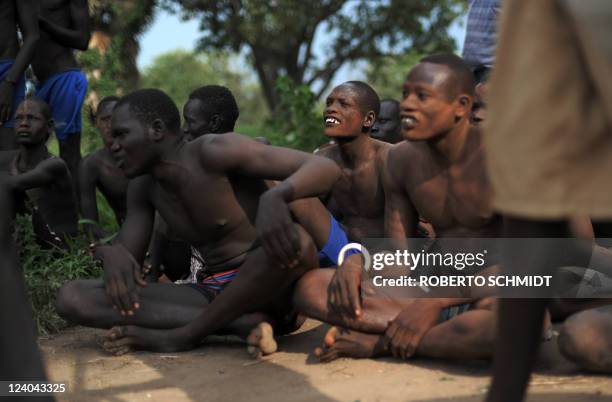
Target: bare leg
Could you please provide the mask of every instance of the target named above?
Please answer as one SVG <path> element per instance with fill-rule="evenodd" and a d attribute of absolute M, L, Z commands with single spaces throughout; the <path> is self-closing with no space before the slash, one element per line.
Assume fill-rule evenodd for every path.
<path fill-rule="evenodd" d="M 582 368 L 589 371 L 611 373 L 612 371 L 612 339 L 610 339 L 610 333 L 612 333 L 612 306 L 608 306 L 584 311 L 573 315 L 566 320 L 561 330 L 559 338 L 559 348 L 562 354 L 569 360 L 575 363 Z"/>
<path fill-rule="evenodd" d="M 295 281 L 307 271 L 317 264 L 316 250 L 311 239 L 302 228 L 298 226 L 301 246 L 299 267 L 291 269 L 282 269 L 269 261 L 263 249 L 259 248 L 249 253 L 238 274 L 234 280 L 204 311 L 188 324 L 173 331 L 163 331 L 127 325 L 116 329 L 116 338 L 118 342 L 128 344 L 133 348 L 157 351 L 173 351 L 190 349 L 206 336 L 226 327 L 237 318 L 250 311 L 273 311 L 273 316 L 280 317 L 291 312 L 291 304 L 287 298 Z"/>
<path fill-rule="evenodd" d="M 12 192 L 0 177 L 0 256 L 0 303 L 3 307 L 0 311 L 0 326 L 3 332 L 0 342 L 0 353 L 2 357 L 0 361 L 0 379 L 5 380 L 22 381 L 26 380 L 35 381 L 45 381 L 46 377 L 40 354 L 36 340 L 35 325 L 32 318 L 32 311 L 26 295 L 22 272 L 18 265 L 12 235 L 13 229 L 11 222 L 14 216 Z M 47 401 L 53 401 L 54 397 L 46 396 L 36 400 Z"/>
<path fill-rule="evenodd" d="M 496 342 L 492 385 L 486 400 L 490 402 L 504 401 L 513 402 L 522 401 L 539 346 L 539 333 L 548 299 L 502 299 L 499 306 L 498 333 Z M 516 274 L 532 274 L 551 275 L 559 265 L 550 259 L 558 254 L 558 249 L 543 247 L 539 242 L 529 249 L 530 244 L 526 242 L 524 249 L 519 251 L 508 249 L 502 251 L 504 260 L 504 271 Z M 526 238 L 567 236 L 568 230 L 566 222 L 545 222 L 521 220 L 505 217 L 505 237 L 522 237 Z"/>
<path fill-rule="evenodd" d="M 376 290 L 364 284 L 365 292 L 362 317 L 358 319 L 347 318 L 328 309 L 327 300 L 327 289 L 333 275 L 333 269 L 317 269 L 309 272 L 299 281 L 294 294 L 294 302 L 298 310 L 309 316 L 339 326 L 330 328 L 324 339 L 324 347 L 314 351 L 324 362 L 341 356 L 360 357 L 384 356 L 389 352 L 383 349 L 383 336 L 389 321 L 393 320 L 403 308 L 402 299 L 393 299 L 380 294 L 375 294 Z M 461 359 L 479 359 L 491 357 L 494 328 L 494 314 L 492 310 L 494 303 L 489 299 L 483 299 L 476 304 L 472 310 L 437 325 L 426 334 L 417 349 L 417 355 L 431 357 L 439 357 Z"/>

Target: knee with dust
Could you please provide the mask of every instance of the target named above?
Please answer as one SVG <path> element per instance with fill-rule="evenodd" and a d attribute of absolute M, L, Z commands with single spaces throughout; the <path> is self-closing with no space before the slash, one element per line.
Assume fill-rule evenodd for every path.
<path fill-rule="evenodd" d="M 325 270 L 317 269 L 306 272 L 300 279 L 296 285 L 293 297 L 293 302 L 299 311 L 305 313 L 312 313 L 313 307 L 318 310 L 315 305 L 323 303 L 327 300 L 322 294 L 326 295 L 329 283 L 331 270 Z"/>
<path fill-rule="evenodd" d="M 612 318 L 608 314 L 604 314 L 595 310 L 589 310 L 575 314 L 566 320 L 561 329 L 558 342 L 560 351 L 564 357 L 585 369 L 593 371 L 604 372 L 612 372 L 612 343 L 607 339 L 612 328 Z"/>

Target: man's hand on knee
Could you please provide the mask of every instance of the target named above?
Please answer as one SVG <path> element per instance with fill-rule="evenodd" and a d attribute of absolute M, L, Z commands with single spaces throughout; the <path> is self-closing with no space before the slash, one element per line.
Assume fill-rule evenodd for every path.
<path fill-rule="evenodd" d="M 112 306 L 119 310 L 122 315 L 133 315 L 135 310 L 140 308 L 138 290 L 138 286 L 146 286 L 146 283 L 142 277 L 141 267 L 128 250 L 119 244 L 100 247 L 96 248 L 96 257 L 102 261 L 104 266 L 106 293 Z"/>
<path fill-rule="evenodd" d="M 281 196 L 272 191 L 268 191 L 261 196 L 256 220 L 258 236 L 266 253 L 271 260 L 279 263 L 282 268 L 294 268 L 299 265 L 300 253 L 300 240 L 296 225 L 291 218 L 290 211 L 288 206 Z"/>
<path fill-rule="evenodd" d="M 361 280 L 363 263 L 361 254 L 353 254 L 346 258 L 340 267 L 336 270 L 328 288 L 328 299 L 331 310 L 339 314 L 353 318 L 359 318 L 361 315 L 361 301 L 360 296 Z"/>

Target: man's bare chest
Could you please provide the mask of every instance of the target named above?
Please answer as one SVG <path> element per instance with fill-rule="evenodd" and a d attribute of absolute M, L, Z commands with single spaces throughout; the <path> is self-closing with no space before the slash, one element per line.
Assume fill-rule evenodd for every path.
<path fill-rule="evenodd" d="M 237 202 L 229 180 L 225 177 L 207 174 L 198 175 L 190 174 L 185 174 L 175 178 L 174 183 L 161 185 L 157 183 L 153 191 L 152 198 L 154 206 L 170 227 L 182 238 L 196 244 L 200 243 L 219 236 L 232 228 L 237 221 L 243 218 L 244 212 Z"/>
<path fill-rule="evenodd" d="M 487 224 L 492 216 L 490 204 L 490 193 L 488 185 L 482 176 L 466 170 L 460 170 L 452 172 L 448 170 L 444 170 L 437 175 L 411 189 L 407 189 L 419 214 L 433 225 L 436 230 L 441 230 L 456 227 L 463 227 L 471 229 L 477 229 Z"/>
<path fill-rule="evenodd" d="M 342 209 L 344 214 L 353 214 L 365 217 L 380 215 L 381 211 L 384 211 L 384 193 L 382 183 L 379 172 L 374 163 L 368 163 L 367 165 L 354 169 L 342 168 L 342 176 L 335 185 L 332 194 L 338 206 Z"/>

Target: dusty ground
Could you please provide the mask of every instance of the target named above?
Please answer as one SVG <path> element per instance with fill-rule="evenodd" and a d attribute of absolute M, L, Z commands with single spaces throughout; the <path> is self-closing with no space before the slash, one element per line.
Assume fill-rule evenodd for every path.
<path fill-rule="evenodd" d="M 251 360 L 246 353 L 244 344 L 215 344 L 203 346 L 195 351 L 168 355 L 140 352 L 120 357 L 107 356 L 96 343 L 105 332 L 77 327 L 40 342 L 47 361 L 48 373 L 51 380 L 67 382 L 70 392 L 57 399 L 67 401 L 157 401 L 170 402 L 193 401 L 353 401 L 421 401 L 425 402 L 460 401 L 481 401 L 489 381 L 487 364 L 454 364 L 417 359 L 408 364 L 387 359 L 373 360 L 355 360 L 343 359 L 327 364 L 319 364 L 312 360 L 311 352 L 322 337 L 325 327 L 314 321 L 310 321 L 296 334 L 283 338 L 280 343 L 281 351 L 260 361 Z M 529 401 L 564 402 L 612 401 L 612 377 L 582 375 L 555 353 L 554 342 L 547 342 L 545 349 L 545 363 L 532 380 Z"/>

